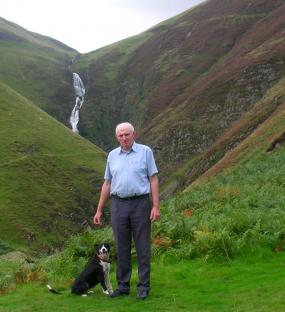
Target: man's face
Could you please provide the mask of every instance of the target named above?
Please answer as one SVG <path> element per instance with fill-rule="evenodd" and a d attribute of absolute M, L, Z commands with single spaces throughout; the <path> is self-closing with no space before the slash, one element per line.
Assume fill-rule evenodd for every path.
<path fill-rule="evenodd" d="M 123 127 L 118 130 L 116 134 L 116 137 L 122 148 L 127 151 L 130 150 L 134 142 L 135 138 L 135 133 L 127 127 Z"/>

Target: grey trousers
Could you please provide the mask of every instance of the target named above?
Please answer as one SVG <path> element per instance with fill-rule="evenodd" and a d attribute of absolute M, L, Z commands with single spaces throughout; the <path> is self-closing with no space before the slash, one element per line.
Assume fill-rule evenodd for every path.
<path fill-rule="evenodd" d="M 150 272 L 151 250 L 151 231 L 150 212 L 151 208 L 149 196 L 145 196 L 130 200 L 123 200 L 112 196 L 111 213 L 111 217 L 112 225 L 116 242 L 117 252 L 117 273 L 118 289 L 123 292 L 129 292 L 130 288 L 130 281 L 132 272 L 131 249 L 132 238 L 134 239 L 138 260 L 138 273 L 139 281 L 137 287 L 141 290 L 150 290 Z"/>

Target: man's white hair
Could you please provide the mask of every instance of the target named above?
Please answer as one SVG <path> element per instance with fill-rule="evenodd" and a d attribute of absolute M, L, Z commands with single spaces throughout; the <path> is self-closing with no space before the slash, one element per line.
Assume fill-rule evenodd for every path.
<path fill-rule="evenodd" d="M 116 130 L 115 131 L 117 135 L 118 131 L 122 129 L 122 128 L 126 128 L 126 127 L 133 132 L 135 132 L 134 128 L 132 124 L 128 122 L 125 122 L 121 123 L 116 126 Z"/>

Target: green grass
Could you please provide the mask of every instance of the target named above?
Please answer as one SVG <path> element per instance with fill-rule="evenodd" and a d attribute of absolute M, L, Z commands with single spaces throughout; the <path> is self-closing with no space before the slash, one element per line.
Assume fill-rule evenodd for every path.
<path fill-rule="evenodd" d="M 72 75 L 68 66 L 73 58 L 78 54 L 78 52 L 51 38 L 34 33 L 28 31 L 15 24 L 0 18 L 0 30 L 4 37 L 6 35 L 8 39 L 1 39 L 0 52 L 0 81 L 8 85 L 19 93 L 27 98 L 56 118 L 62 122 L 66 123 L 71 112 L 74 100 L 74 93 L 72 85 Z"/>
<path fill-rule="evenodd" d="M 75 134 L 38 108 L 25 98 L 4 85 L 0 83 L 0 128 L 1 134 L 0 157 L 0 210 L 1 214 L 0 225 L 1 239 L 12 247 L 17 248 L 21 245 L 32 247 L 36 246 L 48 251 L 44 244 L 50 245 L 52 243 L 58 244 L 71 234 L 80 229 L 80 225 L 85 219 L 89 219 L 93 213 L 100 191 L 105 164 L 105 153 L 94 145 Z M 31 232 L 36 234 L 36 241 L 29 244 L 27 237 Z"/>
<path fill-rule="evenodd" d="M 205 263 L 201 261 L 182 261 L 178 263 L 173 260 L 161 257 L 152 264 L 152 290 L 148 299 L 142 302 L 136 299 L 136 291 L 137 275 L 135 266 L 132 281 L 132 288 L 130 296 L 121 298 L 111 299 L 101 293 L 100 287 L 95 287 L 95 295 L 85 298 L 71 295 L 69 287 L 62 289 L 62 295 L 58 296 L 50 294 L 44 285 L 36 283 L 23 284 L 14 291 L 0 297 L 0 312 L 29 311 L 105 311 L 194 311 L 239 311 L 243 312 L 256 311 L 285 311 L 284 291 L 285 273 L 285 254 L 269 254 L 263 257 L 250 258 L 227 263 Z M 114 265 L 111 276 L 113 287 L 115 283 Z"/>
<path fill-rule="evenodd" d="M 24 43 L 20 44 L 15 47 L 15 43 L 5 42 L 1 44 L 0 53 L 0 80 L 27 98 L 62 122 L 66 122 L 71 112 L 74 98 L 74 93 L 72 85 L 72 74 L 68 69 L 68 64 L 71 62 L 72 54 L 59 53 L 52 49 L 44 49 L 30 43 Z"/>

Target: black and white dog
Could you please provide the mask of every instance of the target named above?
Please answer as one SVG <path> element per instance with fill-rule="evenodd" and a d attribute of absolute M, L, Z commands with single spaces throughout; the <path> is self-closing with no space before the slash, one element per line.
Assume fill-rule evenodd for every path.
<path fill-rule="evenodd" d="M 102 244 L 94 246 L 96 250 L 94 256 L 90 260 L 84 269 L 78 277 L 74 282 L 72 286 L 71 293 L 79 295 L 86 296 L 90 293 L 89 290 L 95 286 L 100 283 L 102 287 L 105 294 L 111 295 L 113 292 L 110 280 L 110 246 L 107 242 Z M 51 293 L 59 294 L 59 292 L 49 285 L 46 285 Z"/>

